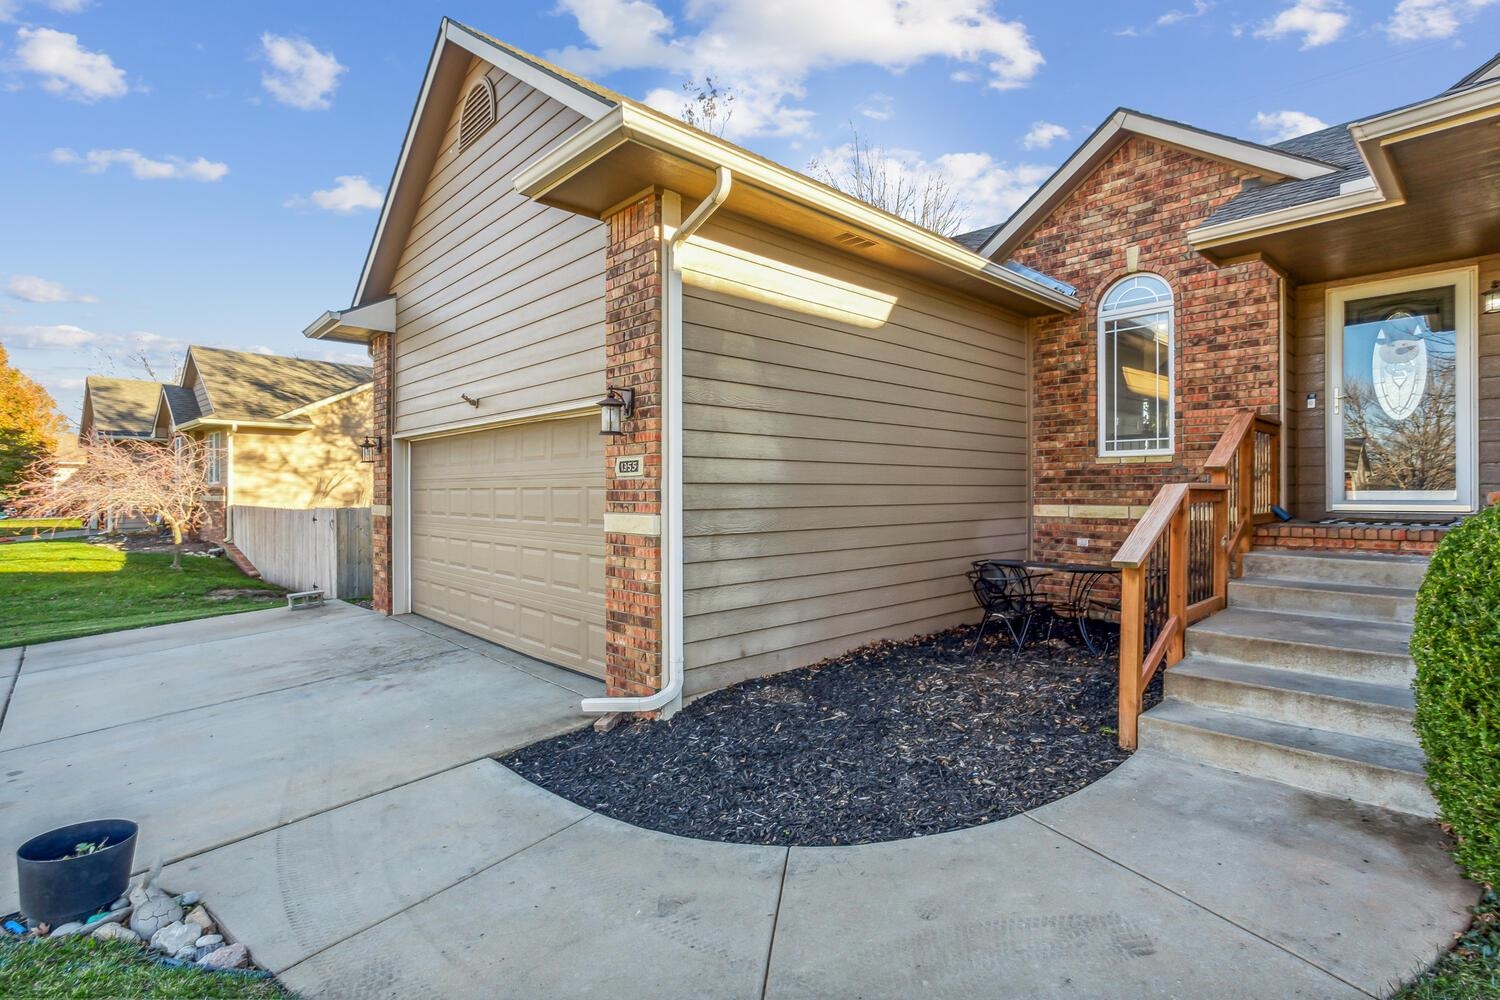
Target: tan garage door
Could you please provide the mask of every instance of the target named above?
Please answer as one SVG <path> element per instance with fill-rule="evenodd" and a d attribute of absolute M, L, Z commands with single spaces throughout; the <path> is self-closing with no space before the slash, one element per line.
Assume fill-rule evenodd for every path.
<path fill-rule="evenodd" d="M 604 672 L 604 458 L 597 418 L 574 418 L 482 431 L 414 443 L 411 454 L 412 611 L 546 661 L 598 676 Z"/>

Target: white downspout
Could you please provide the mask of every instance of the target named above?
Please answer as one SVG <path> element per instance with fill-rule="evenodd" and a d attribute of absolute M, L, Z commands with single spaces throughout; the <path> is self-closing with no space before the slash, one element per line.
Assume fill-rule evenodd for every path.
<path fill-rule="evenodd" d="M 729 169 L 719 165 L 713 190 L 663 243 L 663 311 L 664 422 L 663 575 L 665 579 L 663 619 L 666 682 L 662 689 L 647 697 L 605 697 L 584 699 L 580 705 L 584 713 L 636 713 L 668 708 L 669 713 L 679 702 L 684 679 L 683 598 L 683 517 L 682 282 L 677 250 L 722 205 L 730 193 L 733 178 Z"/>

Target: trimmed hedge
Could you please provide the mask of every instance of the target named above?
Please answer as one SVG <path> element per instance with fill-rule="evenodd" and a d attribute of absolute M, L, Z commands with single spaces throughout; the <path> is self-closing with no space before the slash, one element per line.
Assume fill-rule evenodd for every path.
<path fill-rule="evenodd" d="M 1443 816 L 1459 838 L 1456 860 L 1478 881 L 1500 886 L 1500 507 L 1491 507 L 1451 530 L 1436 551 L 1419 593 L 1411 651 L 1416 663 L 1416 729 L 1426 754 L 1428 780 Z"/>

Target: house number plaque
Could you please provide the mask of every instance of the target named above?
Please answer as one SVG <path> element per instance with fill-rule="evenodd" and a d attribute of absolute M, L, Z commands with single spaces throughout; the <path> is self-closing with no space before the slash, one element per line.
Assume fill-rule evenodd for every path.
<path fill-rule="evenodd" d="M 615 458 L 615 478 L 640 478 L 645 476 L 644 458 L 640 456 L 623 456 Z"/>

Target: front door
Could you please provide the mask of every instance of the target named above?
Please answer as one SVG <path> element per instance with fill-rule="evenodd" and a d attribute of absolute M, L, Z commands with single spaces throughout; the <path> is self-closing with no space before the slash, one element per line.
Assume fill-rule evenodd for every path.
<path fill-rule="evenodd" d="M 1414 276 L 1331 290 L 1328 296 L 1329 427 L 1328 440 L 1329 505 L 1332 510 L 1372 513 L 1473 510 L 1475 405 L 1474 400 L 1474 271 L 1464 270 Z"/>

